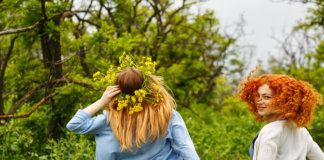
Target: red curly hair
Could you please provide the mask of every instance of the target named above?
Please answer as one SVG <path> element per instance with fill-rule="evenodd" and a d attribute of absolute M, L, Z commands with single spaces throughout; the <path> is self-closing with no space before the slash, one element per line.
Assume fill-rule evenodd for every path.
<path fill-rule="evenodd" d="M 304 127 L 309 125 L 313 118 L 313 113 L 315 108 L 317 104 L 322 104 L 322 95 L 317 92 L 310 84 L 304 81 L 298 80 L 286 75 L 279 74 L 275 74 L 263 75 L 259 77 L 255 78 L 251 78 L 254 71 L 251 71 L 245 82 L 240 83 L 237 90 L 237 95 L 240 100 L 248 103 L 249 109 L 256 117 L 255 119 L 260 122 L 264 121 L 264 118 L 258 114 L 256 102 L 258 95 L 257 89 L 261 86 L 267 84 L 273 93 L 273 98 L 269 106 L 276 106 L 277 108 L 274 112 L 278 114 L 280 119 L 287 119 L 292 121 L 296 123 L 297 127 Z"/>

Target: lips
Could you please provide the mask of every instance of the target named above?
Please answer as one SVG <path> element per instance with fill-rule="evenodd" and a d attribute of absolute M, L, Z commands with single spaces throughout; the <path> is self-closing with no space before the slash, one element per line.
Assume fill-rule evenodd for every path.
<path fill-rule="evenodd" d="M 257 106 L 257 110 L 259 111 L 263 111 L 266 107 Z"/>

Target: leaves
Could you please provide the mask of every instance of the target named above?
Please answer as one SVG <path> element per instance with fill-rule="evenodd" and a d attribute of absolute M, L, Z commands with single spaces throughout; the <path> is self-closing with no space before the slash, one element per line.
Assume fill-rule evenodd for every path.
<path fill-rule="evenodd" d="M 199 15 L 192 14 L 190 9 L 193 1 L 186 1 L 183 6 L 172 6 L 174 2 L 169 0 L 159 1 L 142 1 L 120 0 L 94 1 L 91 7 L 87 1 L 81 4 L 69 0 L 63 1 L 45 1 L 46 16 L 57 18 L 48 20 L 44 24 L 26 32 L 20 34 L 8 63 L 2 89 L 3 102 L 6 112 L 22 97 L 31 89 L 45 81 L 54 80 L 50 73 L 52 68 L 46 68 L 44 64 L 42 37 L 47 33 L 49 38 L 54 34 L 59 34 L 58 38 L 53 40 L 59 41 L 62 61 L 56 62 L 62 64 L 63 77 L 98 87 L 105 88 L 105 83 L 95 83 L 86 74 L 92 75 L 98 71 L 105 73 L 110 66 L 119 64 L 118 58 L 124 51 L 136 58 L 144 56 L 149 57 L 158 62 L 157 67 L 157 75 L 162 76 L 172 91 L 178 105 L 177 110 L 182 114 L 201 159 L 248 159 L 248 148 L 251 140 L 260 128 L 261 124 L 256 123 L 246 108 L 246 104 L 240 102 L 232 96 L 239 79 L 243 74 L 246 63 L 239 58 L 244 54 L 240 50 L 237 38 L 232 35 L 223 34 L 219 21 L 211 10 Z M 56 85 L 55 90 L 67 88 L 47 103 L 40 106 L 29 118 L 1 121 L 0 132 L 1 150 L 0 154 L 2 159 L 25 159 L 29 157 L 33 159 L 93 159 L 95 148 L 93 137 L 76 135 L 65 130 L 61 138 L 55 140 L 47 138 L 49 133 L 48 126 L 51 121 L 57 124 L 62 129 L 77 110 L 91 104 L 99 98 L 102 92 L 86 88 L 80 85 L 68 84 Z M 273 60 L 269 69 L 275 73 L 286 73 L 311 83 L 324 95 L 323 79 L 324 41 L 321 40 L 315 49 L 302 55 L 305 64 L 290 65 L 285 63 L 290 62 L 289 56 Z M 0 3 L 0 30 L 17 29 L 32 25 L 44 18 L 39 0 L 7 0 Z M 323 106 L 316 113 L 314 124 L 314 129 L 310 131 L 314 139 L 323 147 L 323 121 L 318 117 L 323 117 Z M 15 114 L 28 112 L 33 105 L 52 91 L 48 89 L 39 89 L 28 101 L 23 103 Z M 309 17 L 296 30 L 300 28 L 312 28 L 311 24 L 322 18 L 321 5 L 309 11 Z M 0 36 L 0 61 L 4 58 L 13 35 Z M 71 11 L 71 16 L 59 17 L 67 11 Z M 56 109 L 50 109 L 53 102 L 58 105 Z M 314 40 L 319 41 L 321 33 Z M 320 22 L 315 25 L 323 27 Z"/>

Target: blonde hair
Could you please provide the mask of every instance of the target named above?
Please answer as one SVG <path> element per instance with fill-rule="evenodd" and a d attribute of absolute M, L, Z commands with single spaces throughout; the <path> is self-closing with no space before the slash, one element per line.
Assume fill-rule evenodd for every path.
<path fill-rule="evenodd" d="M 119 111 L 116 109 L 118 102 L 115 102 L 112 107 L 105 108 L 108 114 L 107 122 L 111 124 L 110 125 L 118 142 L 120 143 L 120 150 L 128 150 L 132 151 L 135 146 L 139 148 L 149 140 L 150 141 L 158 140 L 160 136 L 164 136 L 167 130 L 169 122 L 171 118 L 173 109 L 176 105 L 174 100 L 167 90 L 167 86 L 163 82 L 162 77 L 154 76 L 153 75 L 146 77 L 150 80 L 145 84 L 149 87 L 153 87 L 153 84 L 156 84 L 161 90 L 160 92 L 163 98 L 163 100 L 156 106 L 151 105 L 153 104 L 147 102 L 143 102 L 143 111 L 129 115 L 129 107 L 126 107 Z M 130 84 L 131 82 L 134 83 L 133 79 L 138 79 L 137 76 L 143 76 L 136 68 L 130 68 L 126 69 L 120 73 L 121 77 L 117 78 L 117 83 L 121 82 Z M 133 87 L 133 88 L 133 91 L 139 88 Z M 128 89 L 132 87 L 128 87 L 127 92 L 131 92 Z M 140 83 L 144 82 L 138 81 Z"/>

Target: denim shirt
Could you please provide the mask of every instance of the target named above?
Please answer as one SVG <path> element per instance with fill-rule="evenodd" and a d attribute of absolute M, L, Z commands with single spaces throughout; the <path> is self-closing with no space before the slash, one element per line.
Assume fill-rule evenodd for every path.
<path fill-rule="evenodd" d="M 95 135 L 96 147 L 96 159 L 99 160 L 126 159 L 124 160 L 146 160 L 150 159 L 167 160 L 179 160 L 183 159 L 188 160 L 195 160 L 199 159 L 185 124 L 181 116 L 177 111 L 173 110 L 172 113 L 172 117 L 169 123 L 168 128 L 164 137 L 160 137 L 159 139 L 152 142 L 149 141 L 140 148 L 136 148 L 133 150 L 137 152 L 123 151 L 120 150 L 120 144 L 115 137 L 115 136 L 109 123 L 107 125 L 107 112 L 103 110 L 103 114 L 97 116 L 92 118 L 90 114 L 82 110 L 78 110 L 78 111 L 66 126 L 69 130 L 79 134 L 91 133 Z"/>

